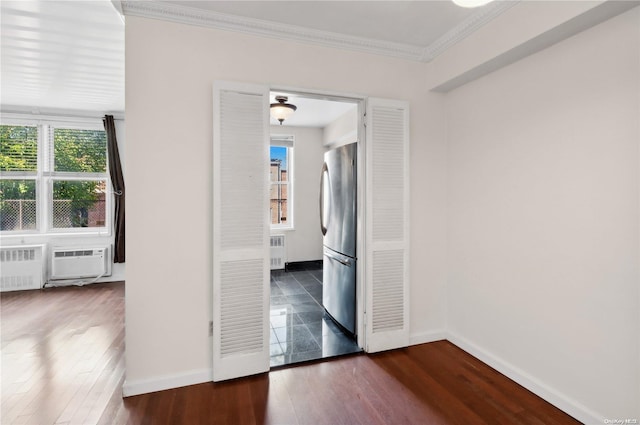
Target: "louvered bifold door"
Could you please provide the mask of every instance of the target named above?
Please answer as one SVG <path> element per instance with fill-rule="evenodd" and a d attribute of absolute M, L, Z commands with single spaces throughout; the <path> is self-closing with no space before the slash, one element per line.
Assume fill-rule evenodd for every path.
<path fill-rule="evenodd" d="M 213 381 L 219 381 L 264 372 L 269 369 L 269 237 L 268 192 L 269 136 L 269 94 L 266 87 L 217 82 L 214 86 L 213 201 Z"/>
<path fill-rule="evenodd" d="M 374 352 L 407 346 L 409 341 L 409 146 L 408 103 L 381 99 L 368 99 L 367 104 L 366 127 L 366 263 L 365 267 L 366 319 L 366 352 Z"/>

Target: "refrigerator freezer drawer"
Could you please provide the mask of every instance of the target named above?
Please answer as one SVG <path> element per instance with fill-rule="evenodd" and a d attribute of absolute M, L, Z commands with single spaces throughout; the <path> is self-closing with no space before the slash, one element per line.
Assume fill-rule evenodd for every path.
<path fill-rule="evenodd" d="M 326 311 L 341 325 L 352 334 L 356 334 L 356 313 L 355 309 L 356 305 L 355 299 L 356 295 L 356 261 L 354 258 L 342 255 L 325 247 L 324 249 L 323 268 L 323 304 Z"/>

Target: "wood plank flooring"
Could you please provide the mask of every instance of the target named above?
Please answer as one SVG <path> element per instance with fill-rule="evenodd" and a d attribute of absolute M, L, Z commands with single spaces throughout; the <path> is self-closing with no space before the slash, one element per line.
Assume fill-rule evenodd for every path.
<path fill-rule="evenodd" d="M 0 423 L 5 424 L 38 424 L 97 423 L 113 394 L 121 391 L 124 373 L 124 283 L 116 283 L 89 285 L 84 287 L 55 288 L 1 294 L 0 326 L 2 345 L 2 403 L 0 407 Z"/>
<path fill-rule="evenodd" d="M 0 422 L 4 424 L 240 424 L 327 424 L 331 425 L 384 424 L 579 424 L 575 420 L 468 354 L 445 341 L 415 346 L 374 355 L 354 355 L 328 361 L 275 370 L 267 374 L 221 383 L 208 383 L 122 399 L 121 390 L 124 377 L 124 283 L 90 285 L 82 288 L 64 288 L 1 294 L 2 370 L 2 400 Z"/>

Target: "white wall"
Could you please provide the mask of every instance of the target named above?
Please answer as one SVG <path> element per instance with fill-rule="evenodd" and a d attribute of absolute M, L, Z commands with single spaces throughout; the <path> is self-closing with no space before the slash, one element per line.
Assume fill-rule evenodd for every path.
<path fill-rule="evenodd" d="M 428 65 L 127 16 L 127 99 L 128 281 L 126 302 L 127 390 L 152 390 L 203 381 L 210 377 L 211 353 L 208 323 L 211 317 L 211 158 L 212 122 L 211 90 L 213 79 L 223 79 L 409 100 L 411 107 L 411 279 L 411 329 L 414 344 L 443 335 L 517 377 L 520 381 L 579 418 L 636 417 L 640 388 L 639 370 L 638 217 L 638 40 L 637 9 L 445 95 L 429 93 L 435 78 Z M 159 262 L 155 251 L 169 252 Z M 334 73 L 336 63 L 342 64 L 340 74 Z M 276 71 L 279 63 L 288 63 L 285 69 Z M 441 66 L 436 76 L 445 80 Z"/>
<path fill-rule="evenodd" d="M 126 344 L 127 381 L 125 392 L 205 381 L 210 377 L 212 352 L 208 326 L 212 313 L 211 301 L 212 123 L 212 82 L 222 79 L 328 91 L 335 93 L 350 93 L 407 100 L 411 105 L 411 180 L 420 183 L 412 186 L 411 329 L 415 341 L 424 341 L 444 328 L 445 230 L 445 135 L 442 97 L 420 89 L 425 65 L 400 60 L 128 16 L 126 22 L 127 190 L 127 233 Z"/>
<path fill-rule="evenodd" d="M 430 63 L 429 86 L 437 91 L 447 91 L 494 71 L 552 45 L 636 6 L 637 2 L 627 1 L 585 0 L 577 1 L 528 1 L 512 2 L 509 8 L 491 21 L 444 51 Z"/>
<path fill-rule="evenodd" d="M 286 235 L 286 262 L 322 260 L 322 235 L 320 229 L 319 210 L 319 177 L 323 162 L 324 149 L 322 143 L 323 128 L 281 126 L 271 126 L 271 134 L 294 135 L 294 150 L 293 175 L 294 207 L 293 214 L 294 230 L 272 230 L 272 234 L 282 233 Z"/>
<path fill-rule="evenodd" d="M 324 127 L 323 136 L 323 145 L 331 148 L 357 142 L 358 114 L 358 105 L 346 112 L 335 120 Z"/>
<path fill-rule="evenodd" d="M 449 236 L 448 329 L 454 341 L 521 378 L 558 405 L 589 424 L 616 418 L 640 418 L 639 211 L 640 12 L 637 8 L 447 94 L 447 117 L 449 132 Z"/>

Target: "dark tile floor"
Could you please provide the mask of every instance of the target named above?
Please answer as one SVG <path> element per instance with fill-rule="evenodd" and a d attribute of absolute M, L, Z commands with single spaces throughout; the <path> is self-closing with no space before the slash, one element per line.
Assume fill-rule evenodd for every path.
<path fill-rule="evenodd" d="M 270 322 L 271 326 L 270 347 L 271 356 L 270 361 L 271 367 L 353 353 L 361 351 L 352 338 L 344 334 L 341 330 L 326 314 L 322 305 L 322 270 L 316 267 L 293 271 L 271 271 L 271 301 Z"/>

